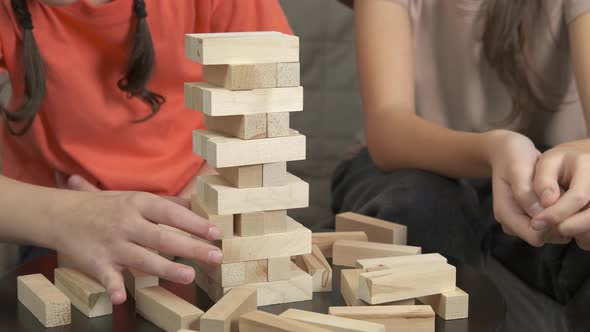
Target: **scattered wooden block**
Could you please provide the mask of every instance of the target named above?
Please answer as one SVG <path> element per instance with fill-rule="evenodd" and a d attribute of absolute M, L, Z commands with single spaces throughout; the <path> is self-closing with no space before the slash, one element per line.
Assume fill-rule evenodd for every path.
<path fill-rule="evenodd" d="M 140 289 L 159 285 L 159 278 L 157 277 L 132 268 L 128 268 L 123 271 L 124 280 L 128 293 L 131 297 L 135 298 L 136 289 Z"/>
<path fill-rule="evenodd" d="M 238 189 L 234 187 L 222 177 L 218 175 L 206 176 L 199 176 L 197 183 L 197 194 L 208 209 L 214 213 L 223 215 L 236 214 L 241 214 L 260 211 L 275 210 L 280 210 L 308 207 L 309 185 L 300 179 L 290 174 L 289 173 L 286 185 L 282 186 Z"/>
<path fill-rule="evenodd" d="M 288 182 L 288 176 L 286 162 L 277 162 L 275 163 L 271 163 L 263 164 L 262 175 L 262 183 L 264 187 L 281 186 L 285 186 Z"/>
<path fill-rule="evenodd" d="M 239 287 L 257 288 L 257 300 L 258 306 L 263 306 L 276 304 L 287 303 L 311 300 L 313 295 L 312 282 L 311 276 L 301 270 L 295 264 L 291 264 L 291 278 L 287 280 L 269 282 L 253 283 Z M 221 287 L 205 274 L 201 273 L 197 273 L 196 284 L 214 301 L 218 301 L 223 295 L 229 291 L 233 287 Z"/>
<path fill-rule="evenodd" d="M 369 269 L 379 268 L 383 269 L 388 268 L 400 268 L 405 266 L 418 265 L 428 265 L 432 263 L 447 263 L 447 259 L 441 255 L 436 253 L 431 254 L 426 254 L 410 256 L 398 256 L 375 258 L 361 259 L 357 260 L 356 267 L 368 272 Z"/>
<path fill-rule="evenodd" d="M 458 287 L 454 291 L 417 298 L 419 301 L 426 305 L 430 305 L 435 312 L 442 318 L 445 320 L 463 319 L 468 318 L 469 295 Z"/>
<path fill-rule="evenodd" d="M 287 231 L 287 210 L 275 210 L 273 211 L 264 211 L 263 214 L 264 234 L 282 233 Z"/>
<path fill-rule="evenodd" d="M 341 269 L 341 282 L 340 287 L 341 293 L 345 302 L 347 306 L 368 306 L 368 304 L 360 299 L 358 294 L 358 290 L 360 274 L 364 272 L 363 270 L 359 269 Z M 415 299 L 409 299 L 392 302 L 384 303 L 382 305 L 412 305 L 416 304 Z"/>
<path fill-rule="evenodd" d="M 264 212 L 249 212 L 251 213 L 236 214 L 234 221 L 234 228 L 237 235 L 243 237 L 260 235 L 264 235 Z"/>
<path fill-rule="evenodd" d="M 279 137 L 288 136 L 290 132 L 290 128 L 289 113 L 283 112 L 285 113 L 267 113 L 267 124 L 266 126 L 267 130 L 266 137 Z"/>
<path fill-rule="evenodd" d="M 185 34 L 185 50 L 187 58 L 205 65 L 232 64 L 245 64 L 279 62 L 295 62 L 299 61 L 299 37 L 284 34 L 277 32 L 242 32 L 244 33 Z"/>
<path fill-rule="evenodd" d="M 199 319 L 203 313 L 203 311 L 165 289 L 159 286 L 154 286 L 136 290 L 136 309 L 139 314 L 157 326 L 166 331 L 177 331 L 180 329 L 197 329 L 199 326 Z"/>
<path fill-rule="evenodd" d="M 424 305 L 411 305 L 405 306 L 401 306 L 343 307 L 329 307 L 329 314 L 334 316 L 352 319 L 362 320 L 382 324 L 385 326 L 385 331 L 390 332 L 405 332 L 409 331 L 416 332 L 435 332 L 435 315 L 430 306 Z"/>
<path fill-rule="evenodd" d="M 327 332 L 332 330 L 321 328 L 316 326 L 285 318 L 264 312 L 260 311 L 254 311 L 241 316 L 239 320 L 239 331 L 242 332 Z"/>
<path fill-rule="evenodd" d="M 383 324 L 368 322 L 360 320 L 339 317 L 337 316 L 331 316 L 319 313 L 295 309 L 289 309 L 280 315 L 282 317 L 291 319 L 328 329 L 331 331 L 346 332 L 384 332 L 385 328 Z"/>
<path fill-rule="evenodd" d="M 215 116 L 215 117 L 204 114 L 204 124 L 209 129 L 230 136 L 248 140 L 248 139 L 265 138 L 267 137 L 267 115 L 264 113 L 259 113 L 257 114 L 238 115 L 226 116 Z"/>
<path fill-rule="evenodd" d="M 203 66 L 203 80 L 212 84 L 231 90 L 246 90 L 283 87 L 291 87 L 300 86 L 300 66 L 297 61 L 292 63 L 276 63 L 254 64 L 213 65 L 207 65 Z"/>
<path fill-rule="evenodd" d="M 299 268 L 311 275 L 313 279 L 313 292 L 328 292 L 332 291 L 332 269 L 317 245 L 312 245 L 312 253 L 304 255 L 296 256 L 295 262 Z"/>
<path fill-rule="evenodd" d="M 391 244 L 405 245 L 407 242 L 407 230 L 406 226 L 383 220 L 358 214 L 351 212 L 347 212 L 336 215 L 336 232 L 347 231 L 364 231 L 367 235 L 369 241 Z"/>
<path fill-rule="evenodd" d="M 245 115 L 251 114 L 268 113 L 298 112 L 303 110 L 303 87 L 291 87 L 235 91 L 229 90 L 204 82 L 184 83 L 184 96 L 185 106 L 192 109 L 213 117 L 222 116 Z"/>
<path fill-rule="evenodd" d="M 333 246 L 333 264 L 342 266 L 355 267 L 356 265 L 356 261 L 360 259 L 395 256 L 416 255 L 421 254 L 421 248 L 419 247 L 369 242 L 349 240 L 337 240 Z"/>
<path fill-rule="evenodd" d="M 204 158 L 212 167 L 219 168 L 260 164 L 299 160 L 305 159 L 306 153 L 306 138 L 294 130 L 290 130 L 290 135 L 285 137 L 281 137 L 251 140 L 243 140 L 239 138 L 232 137 L 228 137 L 206 130 L 197 130 L 193 132 L 193 144 L 194 152 Z"/>
<path fill-rule="evenodd" d="M 233 288 L 206 312 L 200 317 L 200 328 L 202 331 L 215 332 L 238 332 L 238 323 L 240 316 L 252 311 L 256 311 L 257 307 L 257 301 L 256 289 L 250 288 Z"/>
<path fill-rule="evenodd" d="M 427 265 L 416 265 L 371 272 L 365 272 L 360 274 L 359 283 L 359 297 L 370 304 L 379 304 L 387 302 L 402 300 L 447 292 L 455 289 L 455 277 L 456 271 L 455 267 L 445 263 L 434 263 Z"/>
<path fill-rule="evenodd" d="M 209 212 L 203 203 L 199 200 L 197 195 L 193 194 L 191 197 L 191 208 L 193 212 L 202 218 L 207 219 L 211 223 L 217 226 L 220 230 L 222 234 L 221 237 L 222 239 L 234 237 L 234 216 L 230 214 L 231 215 L 221 215 L 213 214 Z"/>
<path fill-rule="evenodd" d="M 333 255 L 333 243 L 337 240 L 347 240 L 364 241 L 368 241 L 368 238 L 365 232 L 361 231 L 355 231 L 351 232 L 321 232 L 312 234 L 312 243 L 318 246 L 326 258 L 331 258 Z"/>
<path fill-rule="evenodd" d="M 311 231 L 295 221 L 291 218 L 287 218 L 287 232 L 246 237 L 235 237 L 219 241 L 220 247 L 223 253 L 224 263 L 240 262 L 278 257 L 296 256 L 311 252 Z"/>
<path fill-rule="evenodd" d="M 222 264 L 218 265 L 200 264 L 198 266 L 199 271 L 205 273 L 218 285 L 225 287 L 232 287 L 239 286 L 251 283 L 268 282 L 268 259 L 263 259 L 261 260 L 256 260 L 233 263 Z"/>
<path fill-rule="evenodd" d="M 263 186 L 263 165 L 250 165 L 246 166 L 238 166 L 234 167 L 222 168 L 217 169 L 217 172 L 226 180 L 232 185 L 237 188 L 255 188 Z"/>
<path fill-rule="evenodd" d="M 67 268 L 58 268 L 54 270 L 54 276 L 55 286 L 65 294 L 70 300 L 72 305 L 85 315 L 91 318 L 112 314 L 112 304 L 105 288 L 95 280 L 75 270 Z"/>
<path fill-rule="evenodd" d="M 292 263 L 290 257 L 276 257 L 268 259 L 268 281 L 275 281 L 288 280 L 291 275 L 291 265 Z"/>
<path fill-rule="evenodd" d="M 53 327 L 67 325 L 71 323 L 71 311 L 70 300 L 55 286 L 41 274 L 33 274 L 17 277 L 17 286 L 18 300 L 40 321 L 42 325 L 48 328 Z"/>

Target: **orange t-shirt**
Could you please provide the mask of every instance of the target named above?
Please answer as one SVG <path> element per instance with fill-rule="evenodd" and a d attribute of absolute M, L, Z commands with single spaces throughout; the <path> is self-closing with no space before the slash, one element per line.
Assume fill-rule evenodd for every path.
<path fill-rule="evenodd" d="M 0 146 L 3 175 L 25 182 L 51 187 L 55 186 L 55 170 L 67 174 L 79 174 L 104 189 L 115 190 L 135 190 L 175 196 L 196 174 L 203 162 L 192 150 L 192 130 L 203 127 L 200 113 L 185 108 L 183 100 L 183 82 L 201 81 L 201 66 L 184 58 L 184 37 L 185 33 L 270 30 L 292 33 L 288 23 L 277 0 L 146 0 L 149 24 L 154 44 L 157 64 L 148 88 L 165 96 L 166 102 L 155 117 L 145 122 L 132 125 L 131 120 L 142 118 L 150 113 L 149 107 L 138 98 L 128 98 L 117 86 L 117 81 L 123 76 L 134 32 L 135 20 L 132 9 L 133 0 L 115 0 L 106 4 L 96 6 L 81 0 L 65 6 L 49 6 L 37 1 L 29 1 L 36 39 L 44 61 L 47 79 L 46 86 L 47 91 L 42 108 L 29 132 L 23 137 L 12 137 L 2 123 Z M 12 110 L 22 99 L 23 91 L 22 42 L 22 30 L 17 24 L 9 0 L 0 0 L 0 70 L 7 70 L 13 85 Z"/>

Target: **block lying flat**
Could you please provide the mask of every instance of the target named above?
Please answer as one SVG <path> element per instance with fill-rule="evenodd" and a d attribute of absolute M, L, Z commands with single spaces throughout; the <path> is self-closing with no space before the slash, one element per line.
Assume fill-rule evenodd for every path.
<path fill-rule="evenodd" d="M 252 311 L 256 311 L 257 307 L 257 301 L 256 289 L 250 288 L 235 288 L 231 290 L 205 313 L 200 317 L 200 330 L 211 332 L 238 332 L 238 323 L 240 316 Z"/>
<path fill-rule="evenodd" d="M 290 63 L 275 63 L 253 64 L 215 65 L 207 65 L 203 66 L 203 80 L 212 84 L 231 90 L 246 90 L 267 88 L 288 87 L 300 86 L 300 65 L 297 61 Z"/>
<path fill-rule="evenodd" d="M 245 236 L 253 236 L 267 234 L 281 233 L 287 231 L 287 217 L 286 210 L 277 210 L 273 211 L 266 211 L 236 214 L 234 217 L 234 227 L 236 235 L 244 237 Z"/>
<path fill-rule="evenodd" d="M 268 282 L 268 261 L 266 258 L 261 260 L 256 260 L 231 263 L 217 265 L 199 264 L 198 268 L 205 273 L 218 285 L 225 287 L 230 287 L 239 286 L 250 283 Z"/>
<path fill-rule="evenodd" d="M 243 140 L 239 138 L 229 137 L 213 132 L 205 130 L 195 130 L 193 133 L 193 148 L 195 153 L 206 159 L 209 164 L 216 168 L 252 165 L 280 162 L 299 160 L 305 159 L 306 155 L 306 137 L 291 129 L 289 136 L 251 140 Z"/>
<path fill-rule="evenodd" d="M 234 216 L 230 214 L 231 215 L 220 215 L 211 213 L 199 199 L 197 195 L 191 195 L 191 210 L 196 214 L 202 218 L 207 219 L 211 223 L 216 225 L 220 230 L 222 234 L 221 237 L 222 239 L 234 237 Z"/>
<path fill-rule="evenodd" d="M 317 245 L 312 245 L 312 253 L 304 255 L 297 256 L 295 261 L 298 267 L 311 275 L 313 279 L 313 292 L 330 292 L 332 289 L 332 269 Z"/>
<path fill-rule="evenodd" d="M 62 291 L 70 300 L 72 305 L 89 318 L 112 314 L 112 305 L 108 294 L 103 286 L 95 280 L 75 270 L 67 268 L 59 268 L 54 270 L 54 278 L 56 287 Z"/>
<path fill-rule="evenodd" d="M 235 237 L 228 239 L 224 239 L 220 241 L 220 247 L 223 253 L 224 263 L 230 263 L 255 260 L 277 257 L 285 257 L 306 254 L 311 252 L 311 231 L 295 221 L 291 218 L 287 218 L 287 231 L 283 233 L 267 234 L 258 236 L 242 237 Z"/>
<path fill-rule="evenodd" d="M 233 32 L 231 33 L 186 34 L 185 39 L 185 53 L 188 58 L 204 65 L 231 64 L 245 64 L 278 62 L 299 62 L 299 37 L 288 35 L 277 32 L 243 32 L 237 33 Z"/>
<path fill-rule="evenodd" d="M 262 176 L 263 182 L 263 186 L 267 187 L 274 186 L 282 186 L 288 184 L 288 176 L 286 162 L 278 162 L 274 163 L 268 163 L 263 165 Z"/>
<path fill-rule="evenodd" d="M 370 304 L 379 304 L 387 302 L 396 301 L 452 291 L 456 288 L 455 281 L 455 277 L 456 271 L 455 267 L 445 263 L 436 263 L 427 265 L 417 265 L 371 272 L 365 272 L 360 274 L 359 283 L 359 297 Z"/>
<path fill-rule="evenodd" d="M 447 263 L 447 259 L 439 254 L 434 253 L 432 254 L 427 254 L 408 256 L 399 256 L 376 258 L 361 259 L 357 260 L 356 267 L 362 269 L 367 272 L 372 269 L 379 268 L 383 269 L 388 268 L 397 268 L 414 265 L 428 265 L 434 263 Z"/>
<path fill-rule="evenodd" d="M 430 306 L 424 305 L 410 305 L 408 306 L 390 306 L 358 307 L 329 307 L 329 314 L 335 316 L 372 322 L 385 325 L 385 331 L 390 332 L 405 332 L 409 331 L 416 332 L 435 332 L 435 316 Z"/>
<path fill-rule="evenodd" d="M 331 258 L 333 254 L 332 247 L 333 249 L 333 243 L 337 240 L 347 240 L 364 241 L 368 241 L 368 238 L 365 232 L 359 231 L 355 231 L 351 232 L 320 232 L 312 234 L 312 243 L 318 246 L 326 258 Z"/>
<path fill-rule="evenodd" d="M 239 324 L 239 328 L 240 332 L 327 332 L 332 330 L 319 327 L 294 320 L 289 319 L 259 311 L 251 312 L 240 317 Z"/>
<path fill-rule="evenodd" d="M 199 319 L 203 313 L 200 309 L 163 288 L 159 286 L 155 286 L 136 290 L 136 309 L 138 313 L 146 319 L 162 329 L 166 331 L 177 331 L 181 329 L 191 329 L 196 330 L 199 326 Z"/>
<path fill-rule="evenodd" d="M 123 273 L 125 285 L 128 291 L 128 293 L 131 297 L 135 298 L 135 293 L 137 289 L 151 287 L 159 285 L 159 277 L 151 275 L 131 268 L 127 268 Z"/>
<path fill-rule="evenodd" d="M 333 264 L 342 266 L 355 267 L 356 265 L 356 261 L 360 259 L 385 257 L 398 256 L 417 255 L 421 253 L 421 248 L 412 246 L 398 245 L 370 242 L 349 240 L 337 240 L 333 246 Z"/>
<path fill-rule="evenodd" d="M 203 118 L 205 126 L 210 130 L 222 133 L 227 136 L 236 137 L 248 140 L 248 139 L 265 138 L 267 137 L 267 115 L 264 113 L 259 113 L 255 114 L 226 116 L 210 116 L 205 114 Z"/>
<path fill-rule="evenodd" d="M 343 298 L 347 306 L 368 306 L 369 304 L 363 301 L 359 298 L 358 291 L 359 282 L 360 274 L 364 272 L 363 270 L 359 269 L 341 269 L 341 277 L 340 290 Z M 383 303 L 383 305 L 415 305 L 415 299 L 408 299 L 393 302 Z"/>
<path fill-rule="evenodd" d="M 303 87 L 291 87 L 237 91 L 228 90 L 205 82 L 184 83 L 184 98 L 186 107 L 214 117 L 266 113 L 298 112 L 303 110 Z"/>
<path fill-rule="evenodd" d="M 364 231 L 367 235 L 369 241 L 391 244 L 405 245 L 407 242 L 407 230 L 406 226 L 383 220 L 376 218 L 366 216 L 351 212 L 347 212 L 336 215 L 335 227 L 337 232 L 352 231 Z"/>
<path fill-rule="evenodd" d="M 439 316 L 446 320 L 463 319 L 468 318 L 469 295 L 465 292 L 457 287 L 454 291 L 422 297 L 417 298 L 419 301 L 426 305 L 430 305 Z"/>
<path fill-rule="evenodd" d="M 267 113 L 267 137 L 279 137 L 288 136 L 290 132 L 290 114 L 285 112 L 281 113 Z"/>
<path fill-rule="evenodd" d="M 306 323 L 328 329 L 332 331 L 345 332 L 385 332 L 385 327 L 381 324 L 352 319 L 333 316 L 312 312 L 295 309 L 289 309 L 280 315 L 282 317 L 300 321 Z"/>
<path fill-rule="evenodd" d="M 286 257 L 277 257 L 268 259 L 268 281 L 277 281 L 286 280 L 290 279 L 291 275 L 291 267 L 292 263 L 290 257 L 288 256 Z"/>
<path fill-rule="evenodd" d="M 309 199 L 309 185 L 300 179 L 290 174 L 289 173 L 286 185 L 282 186 L 251 188 L 235 188 L 222 177 L 218 175 L 204 176 L 199 177 L 197 183 L 197 194 L 199 198 L 212 213 L 222 215 L 239 214 L 271 210 L 282 210 L 307 207 Z"/>
<path fill-rule="evenodd" d="M 242 166 L 222 168 L 218 168 L 217 171 L 219 174 L 233 186 L 237 188 L 255 188 L 263 186 L 263 165 L 249 165 L 247 166 Z"/>
<path fill-rule="evenodd" d="M 17 284 L 18 300 L 46 327 L 53 327 L 67 325 L 71 323 L 71 311 L 70 300 L 55 286 L 41 274 L 34 274 L 17 277 Z"/>

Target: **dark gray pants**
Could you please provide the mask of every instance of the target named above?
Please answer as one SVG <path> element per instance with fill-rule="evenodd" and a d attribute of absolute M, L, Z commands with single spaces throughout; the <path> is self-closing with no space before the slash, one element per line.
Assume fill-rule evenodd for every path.
<path fill-rule="evenodd" d="M 408 226 L 408 244 L 420 246 L 426 251 L 438 252 L 468 264 L 478 266 L 488 255 L 492 255 L 527 284 L 564 304 L 576 299 L 586 301 L 590 300 L 590 287 L 586 281 L 590 275 L 590 253 L 580 250 L 573 241 L 567 245 L 547 245 L 541 248 L 535 248 L 516 238 L 505 235 L 494 219 L 491 184 L 490 179 L 452 179 L 432 173 L 416 170 L 403 170 L 385 174 L 377 169 L 365 148 L 352 159 L 343 161 L 335 171 L 332 187 L 333 199 L 333 209 L 335 213 L 351 211 L 392 221 Z M 585 295 L 579 294 L 583 288 Z"/>

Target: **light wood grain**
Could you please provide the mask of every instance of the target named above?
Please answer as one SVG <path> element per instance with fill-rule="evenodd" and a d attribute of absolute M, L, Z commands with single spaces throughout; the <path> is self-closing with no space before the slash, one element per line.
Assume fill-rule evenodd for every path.
<path fill-rule="evenodd" d="M 300 62 L 283 62 L 277 64 L 277 87 L 283 87 L 300 86 Z"/>
<path fill-rule="evenodd" d="M 288 219 L 286 210 L 276 210 L 272 211 L 264 211 L 263 214 L 264 234 L 269 234 L 282 233 L 287 231 L 287 225 Z"/>
<path fill-rule="evenodd" d="M 196 214 L 202 218 L 207 219 L 211 223 L 215 225 L 220 229 L 221 233 L 221 239 L 230 238 L 234 236 L 234 217 L 232 214 L 226 215 L 220 215 L 211 213 L 205 205 L 204 203 L 199 200 L 197 195 L 193 194 L 191 197 L 191 210 Z"/>
<path fill-rule="evenodd" d="M 256 289 L 250 288 L 240 288 L 238 287 L 231 290 L 224 296 L 206 312 L 200 317 L 200 327 L 201 331 L 212 332 L 238 332 L 238 323 L 240 316 L 252 311 L 256 311 L 257 307 L 257 300 Z"/>
<path fill-rule="evenodd" d="M 78 271 L 67 268 L 58 268 L 54 270 L 54 279 L 56 287 L 62 291 L 70 300 L 72 305 L 85 315 L 91 318 L 112 314 L 112 305 L 108 294 L 103 286 L 94 279 L 87 276 Z"/>
<path fill-rule="evenodd" d="M 446 263 L 447 259 L 441 255 L 436 253 L 426 254 L 410 256 L 399 256 L 376 258 L 361 259 L 357 260 L 356 267 L 368 272 L 369 269 L 373 269 L 378 267 L 385 268 L 398 268 L 413 265 L 427 265 L 433 263 Z"/>
<path fill-rule="evenodd" d="M 406 226 L 383 220 L 376 218 L 366 216 L 351 212 L 347 212 L 336 215 L 336 232 L 351 231 L 364 231 L 367 235 L 369 241 L 391 244 L 405 245 L 407 242 L 407 228 Z"/>
<path fill-rule="evenodd" d="M 263 164 L 262 175 L 262 183 L 264 187 L 278 186 L 282 186 L 288 184 L 288 178 L 287 167 L 286 162 L 278 162 L 272 163 Z"/>
<path fill-rule="evenodd" d="M 264 212 L 251 212 L 249 213 L 235 214 L 234 224 L 234 228 L 237 235 L 243 237 L 260 235 L 264 235 Z"/>
<path fill-rule="evenodd" d="M 262 259 L 260 260 L 255 260 L 215 265 L 203 264 L 198 264 L 199 270 L 205 273 L 217 284 L 223 287 L 230 287 L 239 286 L 250 283 L 268 282 L 268 259 Z"/>
<path fill-rule="evenodd" d="M 421 247 L 398 245 L 371 242 L 348 240 L 337 240 L 333 246 L 333 264 L 341 266 L 356 267 L 356 261 L 360 259 L 385 257 L 396 256 L 417 255 L 421 253 Z"/>
<path fill-rule="evenodd" d="M 242 316 L 239 321 L 239 328 L 240 332 L 327 332 L 332 330 L 321 328 L 316 326 L 270 314 L 265 312 L 255 311 Z"/>
<path fill-rule="evenodd" d="M 131 268 L 126 268 L 123 273 L 125 285 L 128 291 L 128 293 L 131 297 L 135 298 L 135 294 L 137 289 L 145 288 L 159 285 L 159 279 L 157 276 L 151 275 L 135 269 Z"/>
<path fill-rule="evenodd" d="M 469 304 L 469 295 L 458 287 L 453 291 L 418 298 L 419 301 L 426 305 L 430 305 L 437 314 L 442 318 L 446 320 L 464 319 L 468 318 Z"/>
<path fill-rule="evenodd" d="M 292 63 L 275 63 L 253 64 L 215 65 L 207 65 L 203 66 L 203 80 L 212 84 L 231 90 L 245 90 L 284 87 L 291 87 L 300 86 L 300 66 L 297 61 Z"/>
<path fill-rule="evenodd" d="M 71 311 L 70 300 L 54 285 L 41 274 L 33 274 L 17 277 L 17 286 L 18 300 L 46 327 L 53 327 L 67 325 L 71 323 Z"/>
<path fill-rule="evenodd" d="M 304 255 L 296 256 L 295 264 L 303 270 L 311 275 L 313 279 L 313 288 L 314 292 L 328 292 L 332 291 L 332 269 L 317 245 L 312 245 L 312 253 Z"/>
<path fill-rule="evenodd" d="M 218 168 L 217 171 L 220 175 L 232 185 L 237 188 L 255 188 L 263 186 L 263 165 L 249 165 L 247 166 L 242 166 L 222 168 Z"/>
<path fill-rule="evenodd" d="M 368 241 L 368 238 L 365 232 L 359 231 L 355 231 L 351 232 L 317 232 L 312 234 L 312 243 L 318 246 L 326 258 L 331 258 L 333 255 L 333 243 L 337 240 L 347 240 L 364 241 Z"/>
<path fill-rule="evenodd" d="M 295 309 L 289 309 L 281 314 L 280 317 L 288 318 L 331 330 L 337 332 L 384 332 L 385 329 L 384 325 L 365 321 L 335 316 L 331 316 L 319 313 Z"/>
<path fill-rule="evenodd" d="M 435 332 L 435 314 L 429 306 L 421 305 L 415 305 L 401 306 L 397 306 L 349 307 L 329 307 L 329 314 L 334 316 L 352 319 L 362 320 L 382 324 L 385 326 L 385 331 L 390 332 Z"/>
<path fill-rule="evenodd" d="M 267 113 L 267 137 L 277 137 L 288 136 L 290 132 L 290 114 L 285 112 L 283 113 Z"/>
<path fill-rule="evenodd" d="M 174 332 L 180 329 L 197 329 L 199 326 L 199 319 L 203 313 L 200 309 L 163 288 L 159 286 L 154 286 L 136 290 L 136 311 L 146 319 L 162 329 L 166 331 Z"/>
<path fill-rule="evenodd" d="M 264 113 L 259 113 L 257 114 L 238 115 L 226 116 L 211 116 L 204 114 L 203 118 L 205 126 L 210 130 L 222 133 L 227 136 L 236 137 L 247 140 L 267 137 L 267 115 Z"/>
<path fill-rule="evenodd" d="M 290 257 L 276 257 L 268 259 L 268 281 L 275 281 L 288 280 L 291 275 L 291 265 L 292 263 Z"/>
<path fill-rule="evenodd" d="M 360 299 L 358 293 L 359 282 L 360 274 L 364 272 L 362 269 L 341 269 L 340 289 L 341 293 L 345 301 L 346 305 L 351 306 L 368 306 L 369 304 Z M 397 301 L 384 303 L 381 305 L 413 305 L 416 303 L 415 299 L 408 299 Z"/>

